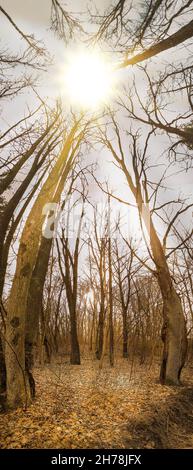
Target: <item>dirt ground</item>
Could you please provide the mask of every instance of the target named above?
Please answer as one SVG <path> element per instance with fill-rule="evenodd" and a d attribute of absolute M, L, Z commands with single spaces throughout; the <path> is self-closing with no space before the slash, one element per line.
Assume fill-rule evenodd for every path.
<path fill-rule="evenodd" d="M 104 365 L 103 369 L 99 370 L 97 362 L 84 359 L 81 366 L 71 366 L 62 359 L 48 366 L 35 369 L 34 374 L 36 381 L 36 400 L 26 411 L 20 410 L 6 412 L 0 414 L 0 422 L 1 448 L 125 448 L 193 448 L 193 369 L 185 368 L 183 375 L 183 385 L 179 387 L 171 387 L 161 386 L 157 380 L 159 373 L 159 366 L 142 366 L 135 364 L 131 366 L 127 360 L 119 360 L 113 369 Z"/>

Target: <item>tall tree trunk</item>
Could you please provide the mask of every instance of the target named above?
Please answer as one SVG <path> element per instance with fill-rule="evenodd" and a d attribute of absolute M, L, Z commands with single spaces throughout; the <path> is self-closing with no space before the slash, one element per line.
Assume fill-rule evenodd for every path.
<path fill-rule="evenodd" d="M 119 128 L 113 116 L 112 121 L 114 125 L 120 151 L 118 154 L 112 144 L 108 139 L 106 133 L 104 136 L 105 143 L 125 175 L 129 187 L 135 199 L 138 209 L 142 230 L 143 232 L 142 223 L 144 222 L 150 241 L 151 256 L 156 266 L 156 274 L 163 300 L 164 324 L 162 335 L 164 342 L 164 347 L 162 364 L 161 369 L 161 379 L 162 383 L 175 384 L 179 384 L 181 371 L 184 365 L 187 351 L 187 339 L 186 324 L 180 299 L 174 287 L 163 245 L 161 243 L 152 219 L 152 213 L 149 208 L 149 201 L 152 199 L 148 193 L 148 178 L 145 172 L 145 158 L 148 139 L 145 146 L 143 160 L 138 152 L 137 145 L 137 136 L 131 134 L 133 145 L 131 153 L 132 174 L 128 168 L 124 156 L 124 151 L 121 144 L 121 137 L 119 132 Z M 178 31 L 178 41 L 180 34 L 183 39 L 183 34 L 193 35 L 192 25 L 191 21 L 186 27 Z M 156 197 L 160 182 L 156 188 Z"/>
<path fill-rule="evenodd" d="M 29 285 L 34 267 L 36 262 L 38 250 L 42 229 L 44 217 L 42 211 L 45 204 L 53 201 L 61 175 L 64 169 L 68 155 L 76 133 L 78 125 L 76 124 L 72 129 L 64 145 L 64 147 L 56 163 L 44 184 L 35 202 L 29 215 L 22 234 L 18 253 L 16 270 L 11 290 L 7 309 L 8 313 L 6 329 L 6 339 L 5 352 L 7 380 L 7 398 L 8 406 L 13 407 L 25 404 L 31 401 L 30 387 L 28 378 L 25 367 L 25 328 L 26 324 L 25 320 Z"/>
<path fill-rule="evenodd" d="M 34 348 L 36 345 L 40 315 L 42 307 L 43 290 L 49 261 L 50 252 L 52 244 L 52 239 L 48 239 L 42 236 L 37 258 L 30 282 L 28 293 L 26 313 L 26 320 L 25 343 L 25 362 L 26 370 L 31 381 L 32 387 L 32 395 L 36 394 L 35 393 L 35 383 L 33 377 L 32 372 L 34 361 Z"/>
<path fill-rule="evenodd" d="M 180 382 L 181 371 L 185 363 L 187 351 L 187 336 L 185 319 L 183 313 L 181 302 L 179 297 L 172 285 L 171 284 L 167 293 L 164 297 L 163 310 L 163 325 L 162 330 L 163 352 L 160 374 L 160 381 L 164 384 L 178 385 Z M 161 289 L 161 282 L 160 287 Z"/>
<path fill-rule="evenodd" d="M 89 344 L 89 348 L 92 353 L 93 350 L 93 341 L 94 337 L 95 323 L 96 312 L 97 306 L 95 301 L 95 297 L 94 299 L 93 311 L 92 313 L 91 326 L 90 337 Z"/>
<path fill-rule="evenodd" d="M 128 329 L 127 314 L 127 310 L 124 310 L 123 313 L 123 358 L 128 358 Z"/>
<path fill-rule="evenodd" d="M 64 275 L 61 259 L 60 249 L 57 241 L 58 256 L 59 266 L 62 277 L 66 288 L 66 292 L 69 311 L 70 317 L 70 343 L 71 347 L 70 356 L 70 363 L 80 365 L 80 351 L 78 338 L 77 323 L 76 304 L 77 306 L 77 292 L 78 272 L 79 242 L 79 234 L 76 239 L 74 255 L 72 262 L 72 257 L 70 258 L 69 253 L 68 238 L 63 237 L 63 250 L 65 269 L 65 273 Z M 70 269 L 70 265 L 72 268 L 72 274 Z"/>
<path fill-rule="evenodd" d="M 101 302 L 99 314 L 98 328 L 97 335 L 96 353 L 96 357 L 99 361 L 100 360 L 102 352 L 103 347 L 104 333 L 104 304 L 102 300 L 101 301 Z"/>
<path fill-rule="evenodd" d="M 42 234 L 36 261 L 32 274 L 29 287 L 26 311 L 26 322 L 25 345 L 25 363 L 30 382 L 32 386 L 31 390 L 34 397 L 35 392 L 35 383 L 32 375 L 34 347 L 36 344 L 40 314 L 42 310 L 42 304 L 44 284 L 48 267 L 53 238 L 47 238 Z M 61 193 L 70 170 L 72 162 L 72 158 L 70 158 L 66 165 L 52 203 L 58 204 L 60 199 Z M 47 348 L 47 341 L 45 345 Z M 48 358 L 49 354 L 47 354 Z"/>
<path fill-rule="evenodd" d="M 3 348 L 3 341 L 0 334 L 0 393 L 4 393 L 6 390 L 6 375 L 5 360 Z"/>
<path fill-rule="evenodd" d="M 76 310 L 73 305 L 72 308 L 70 312 L 70 334 L 71 346 L 70 359 L 70 363 L 74 365 L 80 365 L 80 351 L 78 337 L 77 330 L 76 311 Z"/>
<path fill-rule="evenodd" d="M 6 268 L 6 264 L 9 247 L 9 236 L 14 234 L 14 230 L 11 229 L 17 227 L 17 223 L 14 222 L 11 227 L 8 234 L 7 234 L 10 222 L 12 218 L 16 208 L 18 205 L 37 172 L 43 165 L 51 150 L 53 145 L 52 140 L 53 142 L 57 141 L 57 135 L 55 129 L 42 144 L 34 158 L 30 168 L 26 176 L 21 183 L 11 198 L 7 203 L 5 207 L 0 216 L 1 229 L 0 234 L 0 296 L 2 296 L 3 291 Z M 43 140 L 45 133 L 43 133 L 41 139 Z M 32 196 L 34 191 L 32 188 Z M 26 204 L 24 202 L 24 210 Z M 35 151 L 33 144 L 32 147 Z M 8 246 L 6 245 L 8 240 Z"/>
<path fill-rule="evenodd" d="M 0 296 L 0 308 L 1 322 L 0 341 L 0 394 L 4 394 L 6 391 L 6 373 L 5 356 L 4 352 L 5 334 L 6 312 L 5 312 L 3 303 Z M 3 402 L 4 400 L 4 395 L 3 397 Z"/>
<path fill-rule="evenodd" d="M 136 188 L 133 182 L 131 176 L 124 166 L 124 170 L 130 188 L 136 200 L 140 216 L 143 220 L 150 237 L 150 243 L 153 260 L 156 266 L 158 283 L 161 291 L 163 302 L 163 314 L 164 323 L 162 333 L 162 338 L 164 343 L 162 363 L 161 365 L 160 378 L 161 382 L 165 384 L 178 385 L 180 382 L 180 377 L 183 366 L 184 366 L 187 353 L 187 337 L 186 324 L 180 299 L 174 287 L 172 278 L 170 273 L 165 254 L 164 249 L 157 234 L 148 205 L 143 202 L 142 191 L 139 181 L 140 181 L 136 164 L 134 162 L 134 169 L 136 176 Z"/>
<path fill-rule="evenodd" d="M 111 243 L 111 239 L 109 236 L 108 245 L 108 253 L 109 273 L 109 287 L 108 291 L 109 297 L 109 353 L 110 365 L 114 367 L 114 338 L 113 317 L 113 298 L 112 277 L 112 262 Z M 109 198 L 109 233 L 110 231 L 110 196 Z"/>
<path fill-rule="evenodd" d="M 6 273 L 9 254 L 11 243 L 13 239 L 14 234 L 25 211 L 32 199 L 41 182 L 45 175 L 46 171 L 46 168 L 44 171 L 37 182 L 33 187 L 33 188 L 16 217 L 10 228 L 6 234 L 6 239 L 4 240 L 2 246 L 0 240 L 0 299 L 2 299 L 5 280 Z"/>
<path fill-rule="evenodd" d="M 104 241 L 102 241 L 100 257 L 100 308 L 99 313 L 98 328 L 97 332 L 96 351 L 96 357 L 99 361 L 101 358 L 103 348 L 104 334 L 105 311 L 105 288 L 104 284 L 105 284 L 104 278 L 105 268 L 105 250 Z"/>
<path fill-rule="evenodd" d="M 184 365 L 187 353 L 187 337 L 186 324 L 180 299 L 174 287 L 172 277 L 171 277 L 164 250 L 156 231 L 152 219 L 149 209 L 144 203 L 141 192 L 141 188 L 139 186 L 137 189 L 136 199 L 140 215 L 143 219 L 150 236 L 150 244 L 154 262 L 156 266 L 158 283 L 161 291 L 163 302 L 163 319 L 162 338 L 164 345 L 163 350 L 163 354 L 160 372 L 160 379 L 161 383 L 171 385 L 179 385 L 181 372 Z"/>
<path fill-rule="evenodd" d="M 163 300 L 163 320 L 162 339 L 164 343 L 162 363 L 161 366 L 160 377 L 161 383 L 177 385 L 180 383 L 180 379 L 181 371 L 185 363 L 187 351 L 187 337 L 186 324 L 180 299 L 173 285 L 173 281 L 170 274 L 163 248 L 158 237 L 151 219 L 150 220 L 150 242 L 154 259 L 157 269 L 157 277 Z"/>

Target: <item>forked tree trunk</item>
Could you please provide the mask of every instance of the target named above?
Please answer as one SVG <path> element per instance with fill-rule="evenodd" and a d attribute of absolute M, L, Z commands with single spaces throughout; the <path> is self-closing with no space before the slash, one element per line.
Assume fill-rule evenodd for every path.
<path fill-rule="evenodd" d="M 163 352 L 160 374 L 160 382 L 164 384 L 173 385 L 179 385 L 181 372 L 186 360 L 187 348 L 187 337 L 185 320 L 182 309 L 181 301 L 172 285 L 168 296 L 164 298 L 163 315 L 164 320 L 162 330 Z"/>
<path fill-rule="evenodd" d="M 42 213 L 44 205 L 48 202 L 53 202 L 55 194 L 69 154 L 78 127 L 77 123 L 72 129 L 65 143 L 62 151 L 56 163 L 44 184 L 35 202 L 29 215 L 22 234 L 18 253 L 16 270 L 11 290 L 7 309 L 8 313 L 6 329 L 5 359 L 6 363 L 7 385 L 7 405 L 13 407 L 30 404 L 31 398 L 29 376 L 26 372 L 25 361 L 25 342 L 26 312 L 29 286 L 33 270 L 36 262 L 39 244 L 40 242 L 44 217 Z"/>
<path fill-rule="evenodd" d="M 184 366 L 187 352 L 187 337 L 186 324 L 180 299 L 174 287 L 163 248 L 158 237 L 152 222 L 150 219 L 150 241 L 155 264 L 157 268 L 157 277 L 163 300 L 163 318 L 162 339 L 164 344 L 163 351 L 163 355 L 160 373 L 160 379 L 161 383 L 171 385 L 179 385 L 181 372 Z"/>
<path fill-rule="evenodd" d="M 133 144 L 132 157 L 133 175 L 131 174 L 126 165 L 123 155 L 123 150 L 121 146 L 121 138 L 119 132 L 118 126 L 115 124 L 119 142 L 119 148 L 121 148 L 122 156 L 118 155 L 110 142 L 105 135 L 106 142 L 106 146 L 112 150 L 112 154 L 124 173 L 129 187 L 135 199 L 138 209 L 140 220 L 144 222 L 150 241 L 151 255 L 156 267 L 156 274 L 163 300 L 164 314 L 164 325 L 162 333 L 162 337 L 164 342 L 164 349 L 160 376 L 162 383 L 178 385 L 180 381 L 180 375 L 185 362 L 187 351 L 187 339 L 186 324 L 180 299 L 175 290 L 173 283 L 164 249 L 158 235 L 152 219 L 152 213 L 149 208 L 149 204 L 150 198 L 148 193 L 147 178 L 144 178 L 142 183 L 142 174 L 145 175 L 144 160 L 139 171 L 139 162 L 142 162 L 138 156 L 137 147 L 135 138 Z M 183 35 L 185 30 L 189 38 L 193 33 L 191 28 L 193 24 L 191 21 L 185 28 L 181 28 L 175 36 Z"/>
<path fill-rule="evenodd" d="M 163 324 L 162 337 L 164 344 L 163 351 L 163 355 L 160 373 L 160 377 L 161 383 L 171 385 L 179 385 L 181 372 L 184 366 L 187 353 L 187 337 L 186 324 L 180 299 L 174 287 L 164 250 L 154 226 L 151 214 L 148 207 L 143 200 L 141 187 L 138 182 L 137 188 L 131 185 L 130 179 L 130 175 L 128 175 L 129 184 L 136 199 L 140 215 L 144 222 L 150 237 L 150 243 L 153 259 L 156 266 L 158 283 L 161 291 L 163 302 Z M 137 173 L 137 169 L 135 166 L 135 170 Z"/>
<path fill-rule="evenodd" d="M 187 337 L 186 324 L 180 299 L 174 287 L 164 250 L 156 231 L 148 207 L 144 204 L 140 187 L 138 187 L 137 195 L 135 194 L 140 214 L 143 219 L 150 236 L 150 244 L 154 262 L 156 266 L 158 283 L 161 291 L 163 302 L 163 318 L 162 339 L 164 344 L 163 349 L 163 354 L 160 372 L 160 379 L 161 383 L 171 385 L 179 385 L 181 372 L 184 366 L 187 353 Z"/>
<path fill-rule="evenodd" d="M 29 378 L 32 397 L 35 395 L 35 382 L 33 378 L 32 372 L 34 360 L 33 358 L 34 352 L 34 347 L 36 344 L 40 315 L 42 308 L 43 291 L 46 275 L 48 268 L 51 248 L 53 238 L 47 238 L 42 234 L 35 265 L 32 274 L 29 286 L 26 311 L 26 321 L 25 344 L 25 361 L 26 371 Z M 58 204 L 67 177 L 71 168 L 72 158 L 70 158 L 65 168 L 56 192 L 52 202 Z M 47 352 L 47 359 L 50 355 L 47 345 L 47 341 L 45 344 L 45 337 L 44 339 L 44 345 Z M 49 219 L 48 224 L 49 226 Z"/>

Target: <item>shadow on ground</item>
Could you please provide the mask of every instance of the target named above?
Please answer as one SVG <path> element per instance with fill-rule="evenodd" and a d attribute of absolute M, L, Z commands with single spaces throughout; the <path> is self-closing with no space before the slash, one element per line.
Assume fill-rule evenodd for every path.
<path fill-rule="evenodd" d="M 147 410 L 144 411 L 138 419 L 130 419 L 128 424 L 124 432 L 125 438 L 125 447 L 132 448 L 158 448 L 162 449 L 173 448 L 193 448 L 193 386 L 182 386 L 179 388 L 175 388 L 175 394 L 165 400 L 165 398 L 159 398 L 153 403 L 147 403 Z M 127 432 L 132 437 L 128 439 Z"/>

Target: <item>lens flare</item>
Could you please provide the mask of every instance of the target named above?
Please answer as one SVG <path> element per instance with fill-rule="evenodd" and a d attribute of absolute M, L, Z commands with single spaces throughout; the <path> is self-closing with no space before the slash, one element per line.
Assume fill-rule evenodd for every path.
<path fill-rule="evenodd" d="M 73 103 L 86 108 L 95 108 L 102 103 L 107 103 L 113 92 L 113 74 L 110 67 L 99 54 L 90 52 L 86 52 L 82 53 L 76 54 L 70 56 L 68 63 L 65 68 L 64 75 L 64 91 L 69 100 Z"/>

